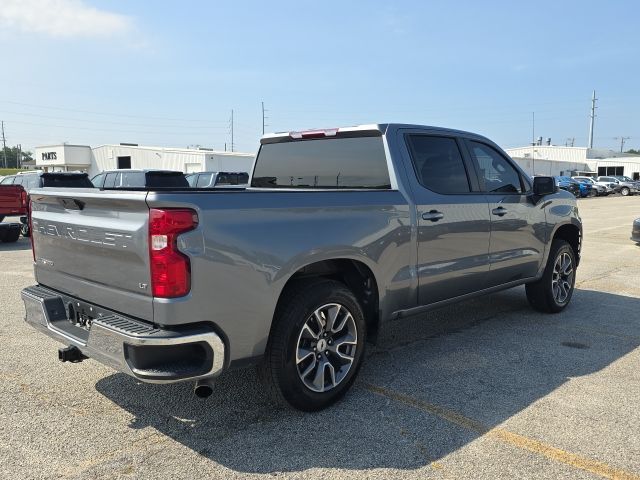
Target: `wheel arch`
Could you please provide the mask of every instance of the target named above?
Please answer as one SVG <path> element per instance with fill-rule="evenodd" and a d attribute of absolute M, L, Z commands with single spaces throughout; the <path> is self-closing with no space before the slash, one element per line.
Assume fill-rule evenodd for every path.
<path fill-rule="evenodd" d="M 333 258 L 315 261 L 300 267 L 290 275 L 280 292 L 274 313 L 274 320 L 288 289 L 298 282 L 315 278 L 323 278 L 335 280 L 344 284 L 353 292 L 362 308 L 365 318 L 368 333 L 367 337 L 370 342 L 375 342 L 377 339 L 380 316 L 380 301 L 379 284 L 373 271 L 365 262 L 358 259 L 341 257 L 343 258 Z"/>
<path fill-rule="evenodd" d="M 561 239 L 567 241 L 573 249 L 577 265 L 580 261 L 580 257 L 582 238 L 582 228 L 573 223 L 566 223 L 557 227 L 552 236 L 552 241 L 556 239 Z"/>

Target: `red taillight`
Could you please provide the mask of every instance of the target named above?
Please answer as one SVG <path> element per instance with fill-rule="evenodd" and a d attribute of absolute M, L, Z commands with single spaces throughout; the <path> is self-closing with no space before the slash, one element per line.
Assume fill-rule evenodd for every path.
<path fill-rule="evenodd" d="M 185 296 L 190 290 L 190 262 L 187 256 L 179 252 L 177 245 L 177 237 L 181 234 L 196 228 L 198 221 L 196 212 L 189 209 L 150 209 L 149 226 L 149 237 L 151 284 L 152 293 L 154 297 L 171 298 Z"/>
<path fill-rule="evenodd" d="M 23 188 L 20 193 L 21 203 L 21 208 L 26 212 L 29 205 L 29 203 L 27 193 Z"/>
<path fill-rule="evenodd" d="M 333 129 L 320 129 L 312 130 L 297 132 L 290 132 L 290 137 L 294 139 L 313 138 L 321 138 L 325 137 L 336 136 L 339 130 L 339 129 L 335 128 Z"/>

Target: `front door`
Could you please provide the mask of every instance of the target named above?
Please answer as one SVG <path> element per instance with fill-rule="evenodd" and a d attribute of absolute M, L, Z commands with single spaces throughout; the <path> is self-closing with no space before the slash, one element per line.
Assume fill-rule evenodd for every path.
<path fill-rule="evenodd" d="M 478 172 L 480 187 L 486 194 L 491 215 L 490 262 L 490 271 L 488 277 L 489 286 L 496 286 L 535 276 L 543 260 L 545 247 L 546 217 L 543 202 L 535 202 L 531 194 L 531 184 L 509 159 L 492 146 L 481 142 L 467 140 L 467 146 Z"/>
<path fill-rule="evenodd" d="M 418 305 L 426 305 L 456 297 L 485 288 L 489 264 L 488 258 L 490 221 L 487 200 L 484 194 L 476 190 L 477 180 L 472 174 L 470 162 L 462 157 L 460 141 L 453 137 L 415 132 L 403 134 L 413 173 L 409 173 L 409 181 L 414 195 L 418 226 L 417 245 Z"/>

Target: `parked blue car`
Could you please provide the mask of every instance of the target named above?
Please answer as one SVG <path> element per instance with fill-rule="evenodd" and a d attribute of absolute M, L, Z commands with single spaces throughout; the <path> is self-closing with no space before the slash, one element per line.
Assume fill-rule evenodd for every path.
<path fill-rule="evenodd" d="M 591 196 L 593 194 L 592 190 L 593 188 L 591 184 L 587 182 L 581 182 L 574 179 L 568 176 L 558 176 L 557 178 L 560 183 L 570 183 L 577 184 L 579 188 L 579 193 L 576 195 L 573 190 L 574 195 L 582 197 L 582 198 Z"/>

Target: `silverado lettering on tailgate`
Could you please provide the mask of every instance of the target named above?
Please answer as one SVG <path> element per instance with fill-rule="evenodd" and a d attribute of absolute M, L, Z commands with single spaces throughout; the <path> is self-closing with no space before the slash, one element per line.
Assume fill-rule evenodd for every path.
<path fill-rule="evenodd" d="M 133 245 L 133 239 L 132 235 L 128 233 L 96 228 L 74 226 L 55 222 L 51 222 L 33 219 L 32 223 L 34 231 L 44 235 L 60 237 L 75 241 L 103 245 L 102 246 L 126 249 Z"/>

